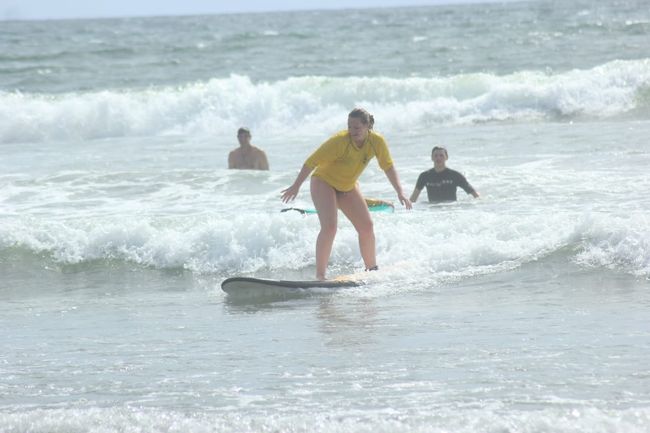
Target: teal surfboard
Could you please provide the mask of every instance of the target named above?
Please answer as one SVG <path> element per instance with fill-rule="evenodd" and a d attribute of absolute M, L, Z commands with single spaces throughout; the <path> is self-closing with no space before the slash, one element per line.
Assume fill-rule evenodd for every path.
<path fill-rule="evenodd" d="M 369 211 L 374 212 L 394 212 L 394 206 L 391 202 L 383 200 L 378 199 L 366 198 L 366 202 L 368 206 Z M 303 208 L 289 207 L 281 210 L 281 212 L 296 211 L 302 214 L 315 214 L 318 212 L 312 208 Z"/>

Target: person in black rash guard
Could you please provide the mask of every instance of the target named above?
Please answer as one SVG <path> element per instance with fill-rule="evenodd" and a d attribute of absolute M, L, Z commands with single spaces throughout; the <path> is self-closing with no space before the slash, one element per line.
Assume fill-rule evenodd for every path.
<path fill-rule="evenodd" d="M 477 191 L 472 187 L 461 173 L 446 167 L 446 162 L 448 158 L 448 154 L 446 148 L 437 146 L 432 149 L 432 159 L 434 163 L 434 168 L 421 173 L 418 179 L 414 190 L 410 198 L 410 202 L 416 202 L 421 191 L 426 185 L 428 198 L 429 202 L 457 201 L 456 191 L 459 186 L 467 193 L 476 198 L 480 197 Z"/>

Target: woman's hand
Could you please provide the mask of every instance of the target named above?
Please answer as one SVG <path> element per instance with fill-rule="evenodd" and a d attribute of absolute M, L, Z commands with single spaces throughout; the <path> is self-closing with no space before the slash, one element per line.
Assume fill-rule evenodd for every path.
<path fill-rule="evenodd" d="M 395 190 L 399 199 L 400 203 L 406 207 L 406 209 L 412 209 L 412 205 L 410 200 L 405 196 L 404 196 L 403 192 L 396 169 L 395 169 L 394 165 L 385 170 L 385 173 L 391 184 Z"/>
<path fill-rule="evenodd" d="M 281 200 L 282 198 L 283 203 L 287 203 L 294 200 L 298 194 L 300 187 L 299 185 L 293 184 L 288 188 L 282 191 Z"/>
<path fill-rule="evenodd" d="M 294 200 L 298 194 L 301 186 L 310 173 L 311 173 L 312 169 L 306 165 L 303 165 L 296 179 L 292 185 L 288 188 L 282 191 L 281 198 L 284 204 Z"/>
<path fill-rule="evenodd" d="M 401 204 L 405 206 L 408 210 L 412 209 L 412 204 L 410 200 L 405 196 L 401 193 L 399 193 L 398 196 L 398 198 Z"/>

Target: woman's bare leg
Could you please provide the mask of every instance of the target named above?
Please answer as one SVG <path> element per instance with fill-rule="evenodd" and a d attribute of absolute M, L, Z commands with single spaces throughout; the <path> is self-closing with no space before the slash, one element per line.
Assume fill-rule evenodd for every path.
<path fill-rule="evenodd" d="M 337 229 L 337 217 L 338 210 L 336 192 L 332 187 L 318 177 L 312 176 L 310 185 L 312 200 L 317 211 L 321 228 L 317 238 L 316 247 L 316 278 L 320 280 L 324 280 L 330 255 Z"/>
<path fill-rule="evenodd" d="M 375 239 L 373 223 L 366 203 L 363 196 L 360 191 L 357 185 L 352 191 L 338 194 L 338 205 L 341 210 L 351 222 L 358 233 L 360 251 L 365 264 L 366 269 L 370 269 L 376 267 L 376 260 Z"/>

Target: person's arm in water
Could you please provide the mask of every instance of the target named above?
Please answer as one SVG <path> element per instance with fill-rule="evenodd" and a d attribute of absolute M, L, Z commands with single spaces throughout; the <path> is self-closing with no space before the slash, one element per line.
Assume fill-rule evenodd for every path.
<path fill-rule="evenodd" d="M 295 199 L 296 195 L 297 196 L 301 186 L 309 175 L 313 170 L 313 169 L 306 165 L 303 165 L 296 179 L 292 185 L 288 188 L 282 191 L 281 197 L 283 202 L 287 203 Z"/>
<path fill-rule="evenodd" d="M 474 198 L 479 198 L 479 194 L 478 193 L 469 183 L 466 179 L 465 176 L 459 173 L 458 175 L 459 177 L 459 185 L 467 194 L 471 194 Z"/>
<path fill-rule="evenodd" d="M 412 209 L 411 201 L 406 197 L 404 195 L 399 179 L 399 177 L 395 168 L 392 164 L 385 172 L 386 175 L 397 194 L 399 201 L 403 205 L 408 209 Z"/>
<path fill-rule="evenodd" d="M 236 168 L 235 165 L 235 151 L 231 151 L 229 154 L 228 159 L 228 169 L 232 169 Z"/>
<path fill-rule="evenodd" d="M 269 165 L 267 157 L 264 151 L 260 150 L 260 151 L 257 163 L 259 171 L 260 170 L 269 170 Z"/>
<path fill-rule="evenodd" d="M 425 185 L 425 182 L 424 177 L 425 173 L 421 173 L 418 177 L 416 184 L 410 198 L 410 202 L 414 203 L 416 202 L 419 196 Z"/>
<path fill-rule="evenodd" d="M 417 200 L 421 192 L 421 189 L 418 189 L 416 185 L 410 197 L 410 201 L 414 204 Z"/>

